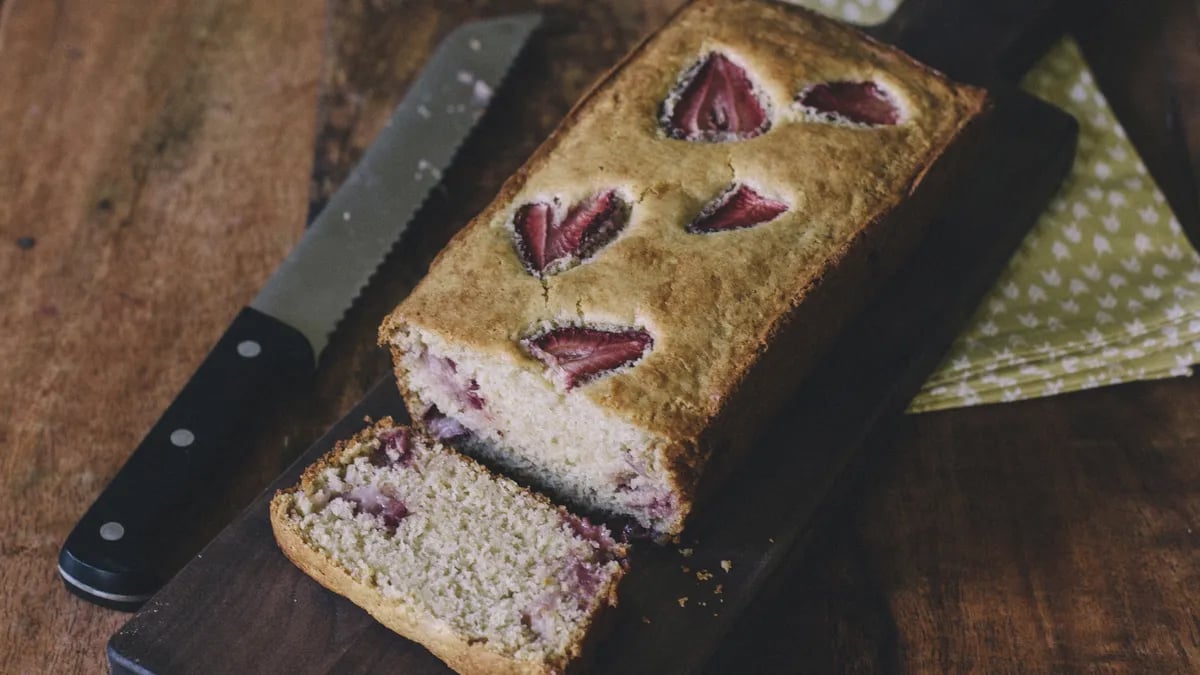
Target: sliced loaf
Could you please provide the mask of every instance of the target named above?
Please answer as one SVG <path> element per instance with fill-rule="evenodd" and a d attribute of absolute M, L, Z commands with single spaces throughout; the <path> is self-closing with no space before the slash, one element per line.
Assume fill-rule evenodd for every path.
<path fill-rule="evenodd" d="M 578 659 L 602 609 L 615 605 L 617 586 L 624 573 L 625 547 L 615 542 L 606 528 L 573 515 L 470 460 L 385 419 L 338 446 L 306 471 L 297 487 L 279 491 L 271 503 L 271 522 L 280 548 L 298 567 L 326 587 L 356 603 L 389 628 L 421 644 L 460 673 L 560 673 Z"/>

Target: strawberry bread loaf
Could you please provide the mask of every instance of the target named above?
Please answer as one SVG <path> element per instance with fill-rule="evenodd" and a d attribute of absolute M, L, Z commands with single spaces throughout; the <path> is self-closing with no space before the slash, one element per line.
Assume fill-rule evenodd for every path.
<path fill-rule="evenodd" d="M 747 449 L 768 417 L 778 410 L 844 323 L 906 254 L 946 192 L 947 176 L 962 167 L 988 103 L 984 91 L 959 84 L 842 24 L 798 8 L 764 0 L 698 0 L 689 4 L 594 86 L 488 207 L 447 245 L 417 288 L 382 324 L 379 340 L 391 348 L 398 383 L 414 417 L 433 434 L 576 506 L 627 519 L 661 536 L 679 533 L 702 493 Z"/>

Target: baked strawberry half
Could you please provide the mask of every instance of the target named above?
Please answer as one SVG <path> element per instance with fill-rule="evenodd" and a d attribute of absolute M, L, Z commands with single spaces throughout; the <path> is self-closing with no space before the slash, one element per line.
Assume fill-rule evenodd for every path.
<path fill-rule="evenodd" d="M 797 97 L 797 102 L 805 112 L 832 122 L 839 122 L 870 126 L 889 126 L 899 123 L 901 116 L 899 108 L 891 94 L 874 82 L 868 81 L 834 81 L 807 86 Z"/>
<path fill-rule="evenodd" d="M 556 198 L 551 202 L 537 202 L 525 204 L 517 209 L 513 222 L 517 251 L 528 270 L 537 277 L 564 272 L 612 241 L 628 223 L 631 210 L 630 204 L 611 188 L 597 193 L 573 205 L 564 214 L 560 201 Z"/>
<path fill-rule="evenodd" d="M 641 359 L 653 344 L 653 338 L 643 329 L 604 329 L 576 326 L 567 326 L 553 329 L 524 340 L 523 345 L 532 356 L 548 366 L 568 391 L 591 380 L 620 368 L 631 365 Z"/>
<path fill-rule="evenodd" d="M 749 228 L 772 220 L 789 209 L 786 203 L 766 197 L 744 184 L 735 184 L 716 199 L 703 208 L 698 216 L 685 228 L 692 233 L 708 233 Z"/>
<path fill-rule="evenodd" d="M 708 142 L 723 142 L 749 139 L 765 133 L 770 127 L 768 105 L 746 70 L 719 52 L 712 52 L 684 73 L 663 104 L 660 121 L 668 137 L 682 140 Z"/>

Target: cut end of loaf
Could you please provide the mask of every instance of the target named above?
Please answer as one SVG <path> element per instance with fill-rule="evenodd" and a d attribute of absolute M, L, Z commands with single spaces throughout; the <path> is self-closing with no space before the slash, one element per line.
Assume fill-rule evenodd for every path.
<path fill-rule="evenodd" d="M 483 353 L 440 340 L 434 333 L 403 326 L 390 337 L 397 374 L 411 412 L 433 436 L 567 503 L 633 524 L 635 529 L 658 535 L 675 535 L 681 530 L 687 506 L 681 503 L 665 450 L 671 444 L 594 403 L 585 393 L 589 382 L 633 366 L 654 344 L 651 335 L 637 328 L 557 328 L 536 334 L 522 343 L 526 359 L 546 363 L 544 372 L 516 361 L 515 355 Z M 548 338 L 604 341 L 591 361 L 603 361 L 601 369 L 581 375 L 572 371 L 579 359 L 562 366 L 552 347 L 544 344 Z"/>
<path fill-rule="evenodd" d="M 584 638 L 599 610 L 615 603 L 617 585 L 624 572 L 624 549 L 604 526 L 589 523 L 472 461 L 385 419 L 339 447 L 307 471 L 298 487 L 277 493 L 272 508 L 272 521 L 284 550 L 290 536 L 353 579 L 354 593 L 330 586 L 372 613 L 387 626 L 419 642 L 450 663 L 476 652 L 557 672 L 579 656 Z M 326 576 L 305 570 L 328 585 Z"/>

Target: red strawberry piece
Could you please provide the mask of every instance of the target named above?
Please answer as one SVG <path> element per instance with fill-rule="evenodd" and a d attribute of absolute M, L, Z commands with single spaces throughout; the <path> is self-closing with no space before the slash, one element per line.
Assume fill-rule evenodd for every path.
<path fill-rule="evenodd" d="M 720 142 L 749 139 L 765 133 L 770 126 L 767 108 L 746 71 L 722 54 L 713 52 L 685 72 L 676 88 L 664 103 L 661 120 L 667 134 L 672 138 L 691 141 Z"/>
<path fill-rule="evenodd" d="M 580 537 L 596 543 L 599 548 L 612 545 L 611 539 L 606 545 L 607 534 L 604 526 L 600 524 L 592 524 L 588 518 L 576 516 L 572 514 L 566 514 L 563 519 L 569 527 L 576 535 Z"/>
<path fill-rule="evenodd" d="M 379 515 L 381 518 L 385 528 L 390 533 L 394 533 L 402 520 L 410 514 L 405 504 L 400 499 L 391 499 L 384 504 Z"/>
<path fill-rule="evenodd" d="M 876 83 L 868 81 L 857 82 L 845 81 L 836 81 L 809 86 L 798 95 L 797 101 L 805 110 L 820 115 L 832 117 L 836 121 L 846 121 L 857 124 L 872 126 L 896 125 L 900 119 L 900 112 L 893 97 Z"/>
<path fill-rule="evenodd" d="M 435 406 L 431 406 L 422 417 L 423 424 L 433 437 L 439 441 L 451 441 L 468 436 L 471 432 L 457 420 L 444 414 Z"/>
<path fill-rule="evenodd" d="M 425 353 L 425 364 L 436 374 L 442 385 L 467 407 L 482 411 L 485 407 L 485 401 L 479 393 L 479 383 L 474 379 L 465 380 L 458 374 L 457 363 L 452 359 Z"/>
<path fill-rule="evenodd" d="M 525 340 L 524 345 L 533 356 L 547 365 L 560 377 L 566 389 L 570 390 L 598 376 L 638 361 L 653 344 L 651 336 L 642 329 L 608 330 L 584 327 L 568 326 L 554 329 Z"/>
<path fill-rule="evenodd" d="M 379 519 L 388 533 L 394 533 L 400 522 L 410 513 L 403 501 L 389 494 L 385 493 L 375 486 L 368 485 L 355 488 L 343 498 L 353 504 L 353 514 L 364 512 Z"/>
<path fill-rule="evenodd" d="M 597 193 L 586 199 L 571 206 L 564 215 L 560 203 L 556 198 L 553 203 L 539 202 L 525 204 L 518 209 L 514 218 L 517 250 L 527 269 L 536 276 L 558 273 L 570 268 L 610 242 L 628 222 L 631 207 L 615 190 L 609 189 Z"/>
<path fill-rule="evenodd" d="M 412 460 L 412 449 L 408 428 L 393 428 L 379 434 L 380 446 L 372 455 L 371 460 L 373 464 L 380 467 L 396 465 L 408 466 Z"/>
<path fill-rule="evenodd" d="M 581 610 L 585 610 L 607 576 L 601 564 L 579 560 L 574 560 L 564 571 L 562 580 L 575 598 L 576 605 Z"/>
<path fill-rule="evenodd" d="M 706 233 L 747 228 L 770 221 L 788 210 L 788 204 L 765 197 L 746 185 L 742 184 L 735 184 L 718 198 L 704 207 L 694 221 L 687 226 L 687 231 L 693 233 Z"/>

